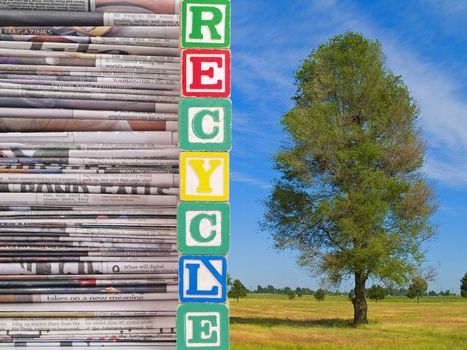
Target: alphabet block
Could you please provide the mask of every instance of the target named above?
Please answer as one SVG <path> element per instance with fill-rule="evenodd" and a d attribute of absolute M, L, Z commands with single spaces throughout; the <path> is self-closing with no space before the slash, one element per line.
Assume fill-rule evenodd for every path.
<path fill-rule="evenodd" d="M 229 157 L 228 153 L 212 152 L 183 152 L 180 157 L 180 196 L 182 201 L 228 201 L 229 197 Z"/>
<path fill-rule="evenodd" d="M 201 50 L 191 49 L 187 49 L 182 51 L 182 94 L 186 97 L 204 97 L 227 98 L 230 96 L 231 88 L 230 77 L 231 73 L 230 60 L 230 50 L 209 50 L 205 49 Z"/>
<path fill-rule="evenodd" d="M 182 46 L 186 48 L 228 48 L 230 45 L 230 16 L 231 6 L 229 0 L 185 0 L 182 5 Z"/>
<path fill-rule="evenodd" d="M 229 313 L 227 307 L 221 304 L 187 304 L 180 305 L 177 311 L 177 350 L 203 349 L 222 350 L 229 350 Z"/>
<path fill-rule="evenodd" d="M 181 256 L 179 262 L 179 271 L 180 275 L 179 279 L 179 294 L 180 302 L 185 303 L 195 302 L 196 303 L 205 303 L 210 302 L 221 303 L 226 301 L 227 291 L 227 265 L 225 257 L 205 256 Z"/>
<path fill-rule="evenodd" d="M 198 151 L 225 152 L 231 150 L 232 138 L 232 105 L 230 100 L 226 99 L 203 99 L 187 98 L 180 101 L 180 122 L 179 135 L 180 149 L 188 151 Z"/>
<path fill-rule="evenodd" d="M 178 249 L 181 254 L 194 255 L 227 255 L 230 247 L 230 205 L 227 203 L 205 202 L 181 202 L 178 206 Z"/>

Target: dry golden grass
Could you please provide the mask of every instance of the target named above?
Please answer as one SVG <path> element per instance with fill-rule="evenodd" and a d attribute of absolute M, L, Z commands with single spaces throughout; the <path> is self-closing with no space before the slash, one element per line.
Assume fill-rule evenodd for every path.
<path fill-rule="evenodd" d="M 344 297 L 328 297 L 322 302 L 318 302 L 312 297 L 306 296 L 289 301 L 286 296 L 264 295 L 249 295 L 246 299 L 230 302 L 231 310 L 231 328 L 232 350 L 292 350 L 329 349 L 436 350 L 460 350 L 467 349 L 467 299 L 451 297 L 447 298 L 424 298 L 418 305 L 416 301 L 405 298 L 391 298 L 377 303 L 369 302 L 369 310 L 370 324 L 356 329 L 351 326 L 352 312 L 352 304 Z"/>

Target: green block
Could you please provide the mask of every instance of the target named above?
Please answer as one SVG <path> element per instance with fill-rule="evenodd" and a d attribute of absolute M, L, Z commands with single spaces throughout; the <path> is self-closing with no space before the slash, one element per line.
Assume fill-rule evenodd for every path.
<path fill-rule="evenodd" d="M 182 4 L 182 46 L 185 48 L 230 48 L 230 20 L 231 5 L 229 0 L 184 0 Z"/>
<path fill-rule="evenodd" d="M 228 203 L 216 202 L 181 202 L 178 206 L 177 218 L 178 222 L 178 249 L 181 254 L 188 255 L 227 255 L 230 248 L 230 206 Z"/>
<path fill-rule="evenodd" d="M 229 350 L 229 313 L 227 307 L 222 304 L 183 304 L 178 307 L 177 314 L 177 350 L 201 349 L 222 350 Z"/>
<path fill-rule="evenodd" d="M 232 102 L 228 99 L 190 98 L 186 98 L 181 100 L 179 109 L 180 113 L 179 137 L 180 149 L 186 151 L 226 152 L 230 150 L 232 145 Z"/>

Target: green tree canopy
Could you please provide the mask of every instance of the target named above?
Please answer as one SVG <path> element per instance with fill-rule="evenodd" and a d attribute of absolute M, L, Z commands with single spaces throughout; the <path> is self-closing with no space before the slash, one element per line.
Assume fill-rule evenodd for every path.
<path fill-rule="evenodd" d="M 379 300 L 383 300 L 385 297 L 387 293 L 386 289 L 383 287 L 379 285 L 373 285 L 368 289 L 367 294 L 368 298 L 375 301 L 376 302 Z"/>
<path fill-rule="evenodd" d="M 240 280 L 236 279 L 233 282 L 228 294 L 229 298 L 235 298 L 238 302 L 240 298 L 245 298 L 247 295 L 248 290 L 247 289 L 242 283 Z"/>
<path fill-rule="evenodd" d="M 432 191 L 425 181 L 421 169 L 423 165 L 425 148 L 418 125 L 419 111 L 402 79 L 389 71 L 379 42 L 366 39 L 362 35 L 349 32 L 335 37 L 311 52 L 296 74 L 297 93 L 294 99 L 295 105 L 283 118 L 281 123 L 288 138 L 275 157 L 275 168 L 281 173 L 265 203 L 266 210 L 261 229 L 271 233 L 277 249 L 298 249 L 300 264 L 319 274 L 324 273 L 331 282 L 339 282 L 342 278 L 352 276 L 355 281 L 354 324 L 367 323 L 367 307 L 365 295 L 365 282 L 372 277 L 401 284 L 408 281 L 423 259 L 421 243 L 433 235 L 433 228 L 429 219 L 435 208 Z"/>
<path fill-rule="evenodd" d="M 462 297 L 467 298 L 467 273 L 462 277 L 461 281 L 461 285 L 460 290 L 461 288 L 461 293 Z"/>
<path fill-rule="evenodd" d="M 287 296 L 289 300 L 291 300 L 295 299 L 296 295 L 294 291 L 293 290 L 289 290 L 287 293 Z"/>
<path fill-rule="evenodd" d="M 319 288 L 321 289 L 319 289 L 315 292 L 314 297 L 319 301 L 323 301 L 325 299 L 326 293 L 323 289 Z"/>
<path fill-rule="evenodd" d="M 423 277 L 417 276 L 415 277 L 414 277 L 407 291 L 407 297 L 412 298 L 417 298 L 417 302 L 419 302 L 419 300 L 426 292 L 428 288 L 428 286 L 427 282 Z"/>

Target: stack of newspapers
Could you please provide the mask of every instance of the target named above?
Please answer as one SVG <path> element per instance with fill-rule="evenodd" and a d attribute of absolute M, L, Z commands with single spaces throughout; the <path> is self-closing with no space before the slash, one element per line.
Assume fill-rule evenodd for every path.
<path fill-rule="evenodd" d="M 0 348 L 24 347 L 42 349 L 116 347 L 120 349 L 173 349 L 176 337 L 176 311 L 178 296 L 178 257 L 176 239 L 176 207 L 179 192 L 178 105 L 180 91 L 179 0 L 0 0 Z"/>

